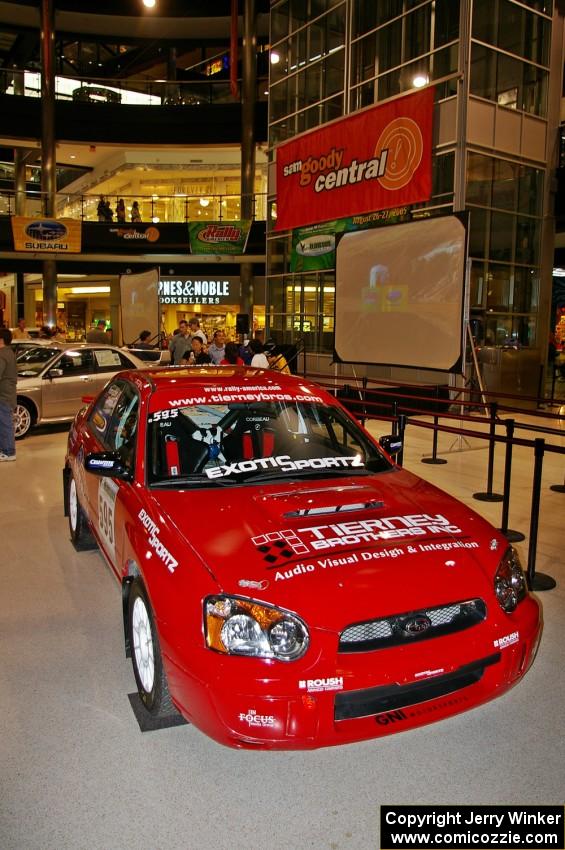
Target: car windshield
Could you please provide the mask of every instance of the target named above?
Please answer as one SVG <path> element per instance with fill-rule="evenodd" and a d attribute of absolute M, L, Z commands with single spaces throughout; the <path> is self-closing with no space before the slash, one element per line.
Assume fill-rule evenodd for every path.
<path fill-rule="evenodd" d="M 18 354 L 16 358 L 17 369 L 19 377 L 34 377 L 40 374 L 43 370 L 46 364 L 57 355 L 61 353 L 61 349 L 49 346 L 38 346 L 34 347 L 27 347 Z"/>
<path fill-rule="evenodd" d="M 315 403 L 273 401 L 264 403 L 198 404 L 178 408 L 158 410 L 148 415 L 148 459 L 149 483 L 155 486 L 177 487 L 196 486 L 216 486 L 351 475 L 363 475 L 392 469 L 386 458 L 363 433 L 356 423 L 338 408 Z"/>

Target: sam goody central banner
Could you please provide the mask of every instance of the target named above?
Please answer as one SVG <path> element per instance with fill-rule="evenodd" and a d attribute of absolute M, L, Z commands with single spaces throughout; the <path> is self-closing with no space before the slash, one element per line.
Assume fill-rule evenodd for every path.
<path fill-rule="evenodd" d="M 431 194 L 431 159 L 434 88 L 430 87 L 379 106 L 368 109 L 284 143 L 277 148 L 277 217 L 276 230 L 285 230 L 299 226 L 428 200 Z"/>

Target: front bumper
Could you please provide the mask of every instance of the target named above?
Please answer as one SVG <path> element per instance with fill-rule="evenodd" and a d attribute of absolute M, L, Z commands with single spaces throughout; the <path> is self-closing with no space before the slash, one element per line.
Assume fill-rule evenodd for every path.
<path fill-rule="evenodd" d="M 472 708 L 503 694 L 525 674 L 535 656 L 541 634 L 540 605 L 529 596 L 509 619 L 508 640 L 501 641 L 487 624 L 465 633 L 412 646 L 359 654 L 333 654 L 330 662 L 322 651 L 306 670 L 297 663 L 263 662 L 255 659 L 228 657 L 204 650 L 191 658 L 190 670 L 173 661 L 174 654 L 164 653 L 171 692 L 178 708 L 194 725 L 219 742 L 230 746 L 271 749 L 301 749 L 328 746 L 370 739 L 427 724 Z"/>

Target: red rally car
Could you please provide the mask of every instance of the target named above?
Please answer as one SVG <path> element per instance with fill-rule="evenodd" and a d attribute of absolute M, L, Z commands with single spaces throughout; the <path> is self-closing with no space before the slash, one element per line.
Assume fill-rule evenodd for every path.
<path fill-rule="evenodd" d="M 528 592 L 518 557 L 502 535 L 466 506 L 392 462 L 393 438 L 382 438 L 388 454 L 328 392 L 300 378 L 244 367 L 194 367 L 119 373 L 74 421 L 70 431 L 64 474 L 64 494 L 72 541 L 77 549 L 98 545 L 121 585 L 127 654 L 131 656 L 139 694 L 146 710 L 155 717 L 177 711 L 213 739 L 233 747 L 310 748 L 368 739 L 435 721 L 473 707 L 505 692 L 525 674 L 535 655 L 541 632 L 539 603 Z"/>

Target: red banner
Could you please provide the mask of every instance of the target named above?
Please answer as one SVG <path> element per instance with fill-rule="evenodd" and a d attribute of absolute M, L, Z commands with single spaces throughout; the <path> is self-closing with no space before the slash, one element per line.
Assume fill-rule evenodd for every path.
<path fill-rule="evenodd" d="M 295 227 L 429 200 L 431 193 L 431 159 L 434 88 L 430 87 L 352 115 L 282 144 L 277 149 L 277 215 L 276 230 L 287 230 Z"/>

